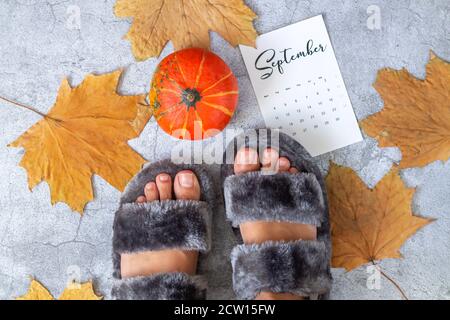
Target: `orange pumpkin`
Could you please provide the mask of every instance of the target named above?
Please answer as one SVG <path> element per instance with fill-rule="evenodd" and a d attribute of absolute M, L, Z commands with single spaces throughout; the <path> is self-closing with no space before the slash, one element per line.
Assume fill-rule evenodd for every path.
<path fill-rule="evenodd" d="M 161 61 L 153 77 L 150 93 L 150 103 L 154 110 L 154 115 L 160 127 L 169 134 L 177 138 L 195 140 L 206 138 L 214 135 L 223 130 L 229 122 L 235 110 L 238 99 L 238 83 L 233 73 L 224 61 L 212 52 L 198 48 L 191 48 L 174 52 Z"/>

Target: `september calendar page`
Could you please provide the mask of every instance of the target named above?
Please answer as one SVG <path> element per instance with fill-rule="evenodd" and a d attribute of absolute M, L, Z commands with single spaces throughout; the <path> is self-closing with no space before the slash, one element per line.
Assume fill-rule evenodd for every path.
<path fill-rule="evenodd" d="M 362 137 L 328 34 L 323 19 L 320 15 L 259 36 L 257 40 L 257 48 L 240 46 L 241 51 L 264 119 L 267 127 L 278 129 L 290 135 L 301 143 L 313 157 L 361 141 Z"/>

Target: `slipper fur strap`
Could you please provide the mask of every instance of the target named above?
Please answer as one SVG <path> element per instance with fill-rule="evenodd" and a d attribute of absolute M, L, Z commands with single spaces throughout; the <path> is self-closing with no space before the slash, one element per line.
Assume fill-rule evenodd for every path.
<path fill-rule="evenodd" d="M 260 220 L 271 221 L 282 221 L 314 225 L 319 227 L 326 217 L 325 212 L 325 205 L 321 187 L 314 174 L 310 173 L 286 173 L 268 174 L 261 171 L 257 171 L 239 175 L 232 175 L 227 177 L 224 182 L 224 193 L 227 217 L 232 222 L 234 227 L 236 227 L 243 222 Z"/>
<path fill-rule="evenodd" d="M 329 269 L 329 255 L 323 241 L 304 241 L 300 240 L 292 242 L 267 242 L 256 245 L 239 245 L 234 248 L 231 255 L 233 270 L 233 283 L 234 289 L 239 299 L 254 299 L 262 291 L 266 291 L 278 293 L 291 293 L 302 296 L 325 294 L 331 289 L 332 278 Z"/>
<path fill-rule="evenodd" d="M 200 276 L 190 276 L 184 273 L 176 272 L 174 273 L 167 273 L 157 274 L 145 277 L 136 277 L 114 281 L 112 292 L 113 298 L 119 300 L 200 300 L 205 299 L 206 293 L 206 285 Z"/>
<path fill-rule="evenodd" d="M 198 250 L 204 252 L 208 251 L 210 240 L 210 220 L 209 207 L 206 202 L 190 200 L 168 200 L 166 201 L 156 201 L 145 203 L 128 203 L 121 206 L 116 214 L 114 225 L 113 245 L 114 251 L 119 254 L 126 253 L 177 248 L 185 250 Z"/>

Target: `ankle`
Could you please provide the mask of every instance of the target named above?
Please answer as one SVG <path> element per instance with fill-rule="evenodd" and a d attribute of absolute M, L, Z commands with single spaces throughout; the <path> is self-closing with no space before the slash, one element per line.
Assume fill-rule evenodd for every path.
<path fill-rule="evenodd" d="M 252 221 L 240 224 L 240 231 L 245 244 L 259 244 L 268 241 L 282 241 L 286 242 L 300 240 L 315 240 L 317 235 L 317 231 L 315 226 L 303 224 L 284 222 L 260 221 Z"/>
<path fill-rule="evenodd" d="M 265 292 L 261 292 L 256 296 L 255 300 L 304 300 L 304 297 L 295 295 L 290 293 L 283 293 Z"/>
<path fill-rule="evenodd" d="M 198 251 L 170 250 L 160 250 L 158 251 L 148 251 L 121 255 L 121 273 L 123 278 L 126 278 L 140 276 L 147 276 L 159 273 L 182 272 L 193 276 L 196 272 L 196 269 L 198 257 Z"/>

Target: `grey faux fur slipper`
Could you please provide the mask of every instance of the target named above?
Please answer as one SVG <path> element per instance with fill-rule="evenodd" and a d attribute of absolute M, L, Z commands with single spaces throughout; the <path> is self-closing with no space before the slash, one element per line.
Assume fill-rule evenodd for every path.
<path fill-rule="evenodd" d="M 233 268 L 233 286 L 238 299 L 253 299 L 262 291 L 282 293 L 291 293 L 312 298 L 327 299 L 331 289 L 332 279 L 330 270 L 331 250 L 329 215 L 325 185 L 319 169 L 312 161 L 311 156 L 297 141 L 278 131 L 266 129 L 250 130 L 239 135 L 229 144 L 224 155 L 224 163 L 222 167 L 222 176 L 227 217 L 235 228 L 245 221 L 283 221 L 314 225 L 317 229 L 317 239 L 313 241 L 302 240 L 290 242 L 267 242 L 257 245 L 237 245 L 231 253 L 231 261 Z M 279 151 L 280 157 L 287 157 L 300 172 L 295 174 L 287 173 L 268 174 L 261 171 L 251 172 L 234 176 L 234 159 L 238 150 L 243 147 L 255 148 L 260 155 L 266 147 L 270 147 Z M 241 241 L 240 233 L 236 232 Z"/>
<path fill-rule="evenodd" d="M 204 254 L 210 249 L 211 224 L 212 214 L 216 205 L 217 197 L 211 177 L 205 169 L 197 165 L 177 165 L 168 160 L 164 160 L 147 166 L 130 181 L 121 197 L 120 206 L 115 215 L 113 230 L 113 263 L 114 271 L 113 275 L 115 279 L 112 291 L 113 299 L 137 299 L 141 300 L 160 299 L 192 300 L 205 298 L 206 292 L 205 280 L 200 276 L 192 276 L 182 273 L 164 273 L 141 277 L 122 279 L 120 269 L 122 253 L 128 253 L 175 248 L 187 250 L 197 250 Z M 168 173 L 173 179 L 180 170 L 192 170 L 198 178 L 201 190 L 201 201 L 187 200 L 175 200 L 155 201 L 147 203 L 136 203 L 136 199 L 144 194 L 144 186 L 150 181 L 155 181 L 156 176 L 161 173 Z"/>

